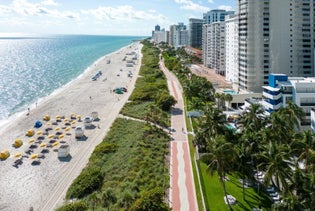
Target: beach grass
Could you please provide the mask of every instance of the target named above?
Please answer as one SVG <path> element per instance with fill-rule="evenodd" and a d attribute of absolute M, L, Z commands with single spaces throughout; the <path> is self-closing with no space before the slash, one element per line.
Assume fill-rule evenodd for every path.
<path fill-rule="evenodd" d="M 144 41 L 144 45 L 142 50 L 143 54 L 142 65 L 139 73 L 140 77 L 137 79 L 135 87 L 128 101 L 123 108 L 120 113 L 127 116 L 148 121 L 152 122 L 164 127 L 170 127 L 170 113 L 160 108 L 157 104 L 159 94 L 164 93 L 169 95 L 166 79 L 163 73 L 159 68 L 158 61 L 159 63 L 159 50 L 150 43 Z"/>
<path fill-rule="evenodd" d="M 112 126 L 110 131 L 102 143 L 96 147 L 91 157 L 87 166 L 80 175 L 73 183 L 70 187 L 67 193 L 67 199 L 76 198 L 84 199 L 88 205 L 92 203 L 89 196 L 95 192 L 99 195 L 103 192 L 110 188 L 114 190 L 114 193 L 117 198 L 117 202 L 111 206 L 113 210 L 122 209 L 121 204 L 117 203 L 122 201 L 125 194 L 131 194 L 133 201 L 140 197 L 143 192 L 157 188 L 164 190 L 169 187 L 169 175 L 167 167 L 165 164 L 165 158 L 169 153 L 168 145 L 169 141 L 168 135 L 162 130 L 142 122 L 118 118 Z M 101 184 L 98 183 L 101 177 Z"/>

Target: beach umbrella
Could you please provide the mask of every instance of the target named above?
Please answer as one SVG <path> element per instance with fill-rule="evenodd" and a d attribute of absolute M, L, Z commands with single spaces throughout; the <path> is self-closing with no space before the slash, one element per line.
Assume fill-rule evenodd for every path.
<path fill-rule="evenodd" d="M 40 147 L 44 147 L 48 145 L 46 143 L 42 143 L 41 145 L 40 143 Z"/>
<path fill-rule="evenodd" d="M 36 139 L 31 139 L 27 142 L 29 143 L 33 143 L 35 140 Z"/>
<path fill-rule="evenodd" d="M 43 120 L 48 121 L 50 120 L 50 116 L 49 115 L 45 115 L 45 118 L 44 116 Z"/>
<path fill-rule="evenodd" d="M 64 138 L 64 136 L 66 135 L 63 134 L 59 135 L 58 139 L 59 138 L 60 139 Z"/>
<path fill-rule="evenodd" d="M 4 150 L 0 152 L 0 159 L 4 160 L 8 158 L 10 155 L 9 151 L 8 150 Z"/>
<path fill-rule="evenodd" d="M 76 124 L 76 121 L 72 121 L 71 124 L 72 125 Z"/>
<path fill-rule="evenodd" d="M 40 128 L 42 125 L 42 123 L 38 120 L 37 120 L 34 125 L 35 128 Z"/>
<path fill-rule="evenodd" d="M 54 136 L 55 135 L 52 134 L 48 135 L 48 138 L 54 138 Z"/>
<path fill-rule="evenodd" d="M 37 135 L 41 135 L 42 133 L 42 131 L 37 131 L 36 133 Z"/>
<path fill-rule="evenodd" d="M 30 157 L 30 159 L 36 159 L 38 156 L 38 154 L 32 154 Z"/>
<path fill-rule="evenodd" d="M 56 127 L 55 130 L 58 131 L 60 130 L 60 127 Z"/>
<path fill-rule="evenodd" d="M 80 122 L 81 118 L 81 115 L 77 115 L 77 118 Z"/>
<path fill-rule="evenodd" d="M 52 145 L 52 147 L 54 147 L 58 145 L 60 143 L 58 142 L 54 142 Z"/>
<path fill-rule="evenodd" d="M 66 127 L 65 130 L 65 131 L 69 131 L 71 128 L 70 127 Z"/>
<path fill-rule="evenodd" d="M 15 157 L 19 157 L 23 155 L 21 153 L 17 153 L 13 156 Z"/>
<path fill-rule="evenodd" d="M 65 117 L 64 122 L 68 122 L 69 120 L 70 119 L 66 118 Z"/>
<path fill-rule="evenodd" d="M 51 126 L 52 128 L 52 124 L 51 123 L 47 123 L 45 124 L 46 130 L 49 129 L 47 130 L 52 129 Z"/>
<path fill-rule="evenodd" d="M 55 119 L 56 118 L 57 119 L 61 119 L 61 115 L 56 115 Z"/>
<path fill-rule="evenodd" d="M 76 117 L 77 116 L 73 113 L 71 113 L 70 116 L 71 119 L 75 119 Z"/>
<path fill-rule="evenodd" d="M 33 129 L 29 129 L 26 134 L 26 136 L 30 137 L 34 135 L 35 131 Z"/>
<path fill-rule="evenodd" d="M 14 145 L 13 143 L 14 147 L 16 147 L 17 148 L 23 145 L 23 143 L 21 139 L 17 139 L 14 141 Z"/>

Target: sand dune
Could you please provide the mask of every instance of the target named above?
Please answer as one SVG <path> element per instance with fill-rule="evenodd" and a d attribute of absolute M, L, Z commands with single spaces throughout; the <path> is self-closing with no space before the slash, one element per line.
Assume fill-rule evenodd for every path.
<path fill-rule="evenodd" d="M 137 43 L 133 44 L 102 58 L 86 72 L 80 77 L 59 91 L 38 104 L 30 107 L 30 114 L 26 115 L 27 112 L 0 131 L 0 151 L 8 149 L 11 155 L 8 159 L 0 162 L 0 187 L 1 191 L 0 198 L 0 210 L 27 210 L 32 207 L 36 210 L 53 210 L 62 203 L 67 189 L 73 180 L 77 177 L 88 161 L 89 157 L 97 144 L 101 142 L 129 96 L 134 86 L 135 82 L 141 63 L 141 44 Z M 100 119 L 101 120 L 93 122 L 94 127 L 85 130 L 86 140 L 79 141 L 74 138 L 74 127 L 84 124 L 76 119 L 76 123 L 67 126 L 72 128 L 66 132 L 64 128 L 66 123 L 64 119 L 56 125 L 51 125 L 52 130 L 48 131 L 49 134 L 56 134 L 57 130 L 54 128 L 59 127 L 59 131 L 63 133 L 65 137 L 57 141 L 61 141 L 70 145 L 70 158 L 63 160 L 59 160 L 55 151 L 62 143 L 54 148 L 48 148 L 49 152 L 45 154 L 45 158 L 39 160 L 40 164 L 36 165 L 32 165 L 33 160 L 25 157 L 22 159 L 23 163 L 14 168 L 12 165 L 17 158 L 13 157 L 17 153 L 21 153 L 25 156 L 25 151 L 31 146 L 28 142 L 31 138 L 25 136 L 26 132 L 33 127 L 36 120 L 40 120 L 45 124 L 42 120 L 45 115 L 50 115 L 52 119 L 50 123 L 55 122 L 56 115 L 60 115 L 70 119 L 70 113 L 78 114 L 84 117 L 90 115 L 92 111 L 97 111 Z M 126 67 L 126 63 L 123 58 L 131 59 L 132 55 L 126 54 L 134 51 L 138 53 L 138 59 L 133 67 Z M 126 87 L 128 92 L 120 95 L 112 93 L 112 90 L 117 87 Z M 24 144 L 19 148 L 15 149 L 12 145 L 16 138 L 21 138 Z M 100 69 L 103 73 L 97 80 L 93 81 L 92 78 Z M 40 147 L 39 142 L 33 153 L 39 153 L 46 147 Z M 43 135 L 43 143 L 49 143 L 48 135 Z M 34 130 L 45 132 L 45 127 Z M 133 77 L 128 77 L 129 71 L 133 73 Z M 33 137 L 37 142 L 38 135 Z"/>

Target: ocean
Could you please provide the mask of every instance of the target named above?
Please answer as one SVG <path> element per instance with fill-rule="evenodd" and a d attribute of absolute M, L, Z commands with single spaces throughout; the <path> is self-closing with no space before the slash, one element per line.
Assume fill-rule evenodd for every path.
<path fill-rule="evenodd" d="M 86 70 L 96 61 L 103 56 L 130 44 L 135 40 L 143 38 L 144 37 L 122 36 L 104 36 L 82 35 L 50 35 L 52 36 L 30 37 L 19 37 L 9 38 L 0 37 L 0 122 L 5 121 L 11 116 L 27 109 L 30 105 L 35 103 L 54 92 L 81 75 Z"/>

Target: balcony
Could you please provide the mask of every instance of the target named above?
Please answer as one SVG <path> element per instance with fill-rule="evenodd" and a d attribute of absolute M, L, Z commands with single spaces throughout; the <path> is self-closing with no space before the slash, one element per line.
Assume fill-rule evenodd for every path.
<path fill-rule="evenodd" d="M 266 110 L 270 110 L 268 111 L 273 110 L 274 111 L 279 109 L 284 106 L 283 105 L 282 103 L 281 103 L 274 105 L 269 102 L 265 101 L 263 101 L 262 104 L 266 109 Z"/>
<path fill-rule="evenodd" d="M 282 96 L 282 94 L 280 93 L 275 94 L 277 93 L 272 93 L 266 92 L 264 89 L 263 94 L 263 96 L 266 98 L 274 100 L 279 100 Z"/>

